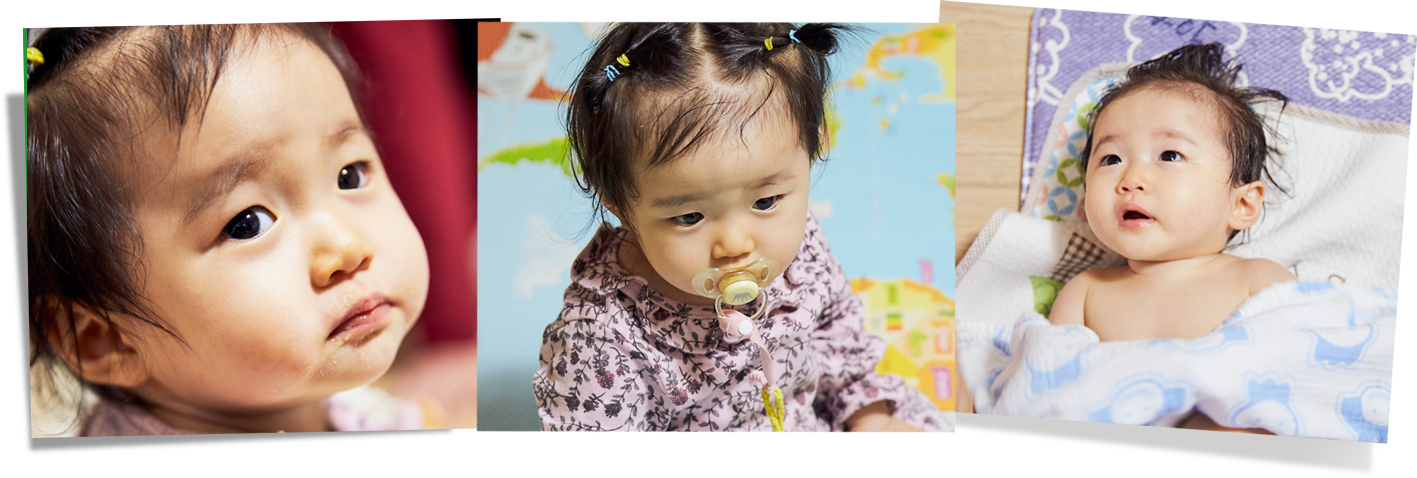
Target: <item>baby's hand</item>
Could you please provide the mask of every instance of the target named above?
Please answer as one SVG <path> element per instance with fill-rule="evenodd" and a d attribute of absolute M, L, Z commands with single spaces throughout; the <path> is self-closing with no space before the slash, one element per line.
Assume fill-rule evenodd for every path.
<path fill-rule="evenodd" d="M 900 419 L 887 415 L 881 419 L 858 423 L 857 426 L 849 428 L 848 431 L 853 432 L 921 432 L 921 430 Z"/>
<path fill-rule="evenodd" d="M 1261 428 L 1246 429 L 1230 428 L 1222 426 L 1200 411 L 1196 411 L 1191 416 L 1184 420 L 1178 428 L 1188 429 L 1242 433 L 1265 435 L 1274 435 L 1274 433 Z"/>
<path fill-rule="evenodd" d="M 762 387 L 766 386 L 767 382 L 765 374 L 761 371 L 753 371 L 748 375 L 747 380 L 750 383 L 756 385 L 754 386 Z"/>
<path fill-rule="evenodd" d="M 895 417 L 888 412 L 886 401 L 878 401 L 863 407 L 848 418 L 845 423 L 848 431 L 853 432 L 920 432 L 921 430 Z"/>

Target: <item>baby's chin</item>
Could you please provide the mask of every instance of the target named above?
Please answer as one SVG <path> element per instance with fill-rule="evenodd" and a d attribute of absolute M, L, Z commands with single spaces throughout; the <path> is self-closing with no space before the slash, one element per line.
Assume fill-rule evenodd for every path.
<path fill-rule="evenodd" d="M 393 363 L 408 327 L 400 321 L 392 324 L 376 334 L 347 340 L 341 337 L 329 339 L 326 345 L 329 349 L 323 359 L 314 368 L 308 378 L 315 387 L 332 393 L 358 387 L 371 383 L 386 373 Z"/>

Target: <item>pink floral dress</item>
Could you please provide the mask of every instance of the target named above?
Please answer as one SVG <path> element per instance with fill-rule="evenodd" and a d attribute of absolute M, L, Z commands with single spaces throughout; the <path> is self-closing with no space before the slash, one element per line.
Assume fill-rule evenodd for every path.
<path fill-rule="evenodd" d="M 545 329 L 533 388 L 545 430 L 771 430 L 759 387 L 746 379 L 751 372 L 760 370 L 759 349 L 746 339 L 728 340 L 719 328 L 713 307 L 685 305 L 652 291 L 643 278 L 627 274 L 616 257 L 626 231 L 605 225 L 576 259 L 560 316 Z M 756 321 L 774 363 L 774 371 L 785 402 L 787 431 L 842 431 L 845 419 L 865 405 L 886 399 L 893 415 L 926 431 L 950 431 L 953 427 L 921 392 L 906 385 L 898 375 L 877 375 L 874 369 L 886 350 L 882 340 L 862 330 L 862 306 L 826 243 L 816 219 L 809 217 L 802 247 L 784 273 L 764 289 L 772 308 Z"/>

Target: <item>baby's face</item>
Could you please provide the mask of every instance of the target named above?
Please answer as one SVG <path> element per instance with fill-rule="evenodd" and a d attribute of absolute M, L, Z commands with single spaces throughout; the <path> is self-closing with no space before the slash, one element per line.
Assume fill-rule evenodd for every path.
<path fill-rule="evenodd" d="M 750 122 L 741 141 L 736 133 L 668 163 L 645 170 L 643 163 L 635 164 L 635 182 L 640 194 L 633 204 L 628 218 L 637 232 L 640 246 L 655 272 L 679 292 L 660 292 L 692 303 L 713 303 L 693 293 L 692 277 L 706 268 L 738 268 L 764 257 L 773 258 L 785 269 L 796 255 L 804 235 L 811 164 L 790 119 L 762 118 Z"/>
<path fill-rule="evenodd" d="M 1099 116 L 1093 134 L 1094 145 L 1086 173 L 1085 220 L 1103 243 L 1126 258 L 1137 261 L 1162 261 L 1188 258 L 1221 252 L 1228 240 L 1236 190 L 1230 186 L 1231 160 L 1222 139 L 1220 119 L 1212 107 L 1192 96 L 1192 91 L 1143 88 L 1111 103 Z"/>
<path fill-rule="evenodd" d="M 364 129 L 338 70 L 317 47 L 287 34 L 268 36 L 229 60 L 200 123 L 186 127 L 178 150 L 175 132 L 150 132 L 140 139 L 154 159 L 137 168 L 136 181 L 141 188 L 135 214 L 144 244 L 143 293 L 160 317 L 185 343 L 157 331 L 138 329 L 128 337 L 150 375 L 136 391 L 149 398 L 231 413 L 267 411 L 304 403 L 371 382 L 387 371 L 405 334 L 418 317 L 426 298 L 430 270 L 424 245 L 389 182 L 368 132 Z"/>

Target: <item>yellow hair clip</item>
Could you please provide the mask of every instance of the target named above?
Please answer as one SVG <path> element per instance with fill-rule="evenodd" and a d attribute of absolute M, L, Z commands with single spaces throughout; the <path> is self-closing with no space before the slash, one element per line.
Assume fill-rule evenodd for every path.
<path fill-rule="evenodd" d="M 25 52 L 25 58 L 29 61 L 38 64 L 44 64 L 44 59 L 43 55 L 38 49 L 33 47 L 28 47 Z"/>
<path fill-rule="evenodd" d="M 630 61 L 625 54 L 621 54 L 616 60 L 620 65 L 627 67 L 630 65 Z"/>
<path fill-rule="evenodd" d="M 767 50 L 770 51 L 773 49 L 772 37 L 769 37 L 765 39 L 765 45 Z"/>

